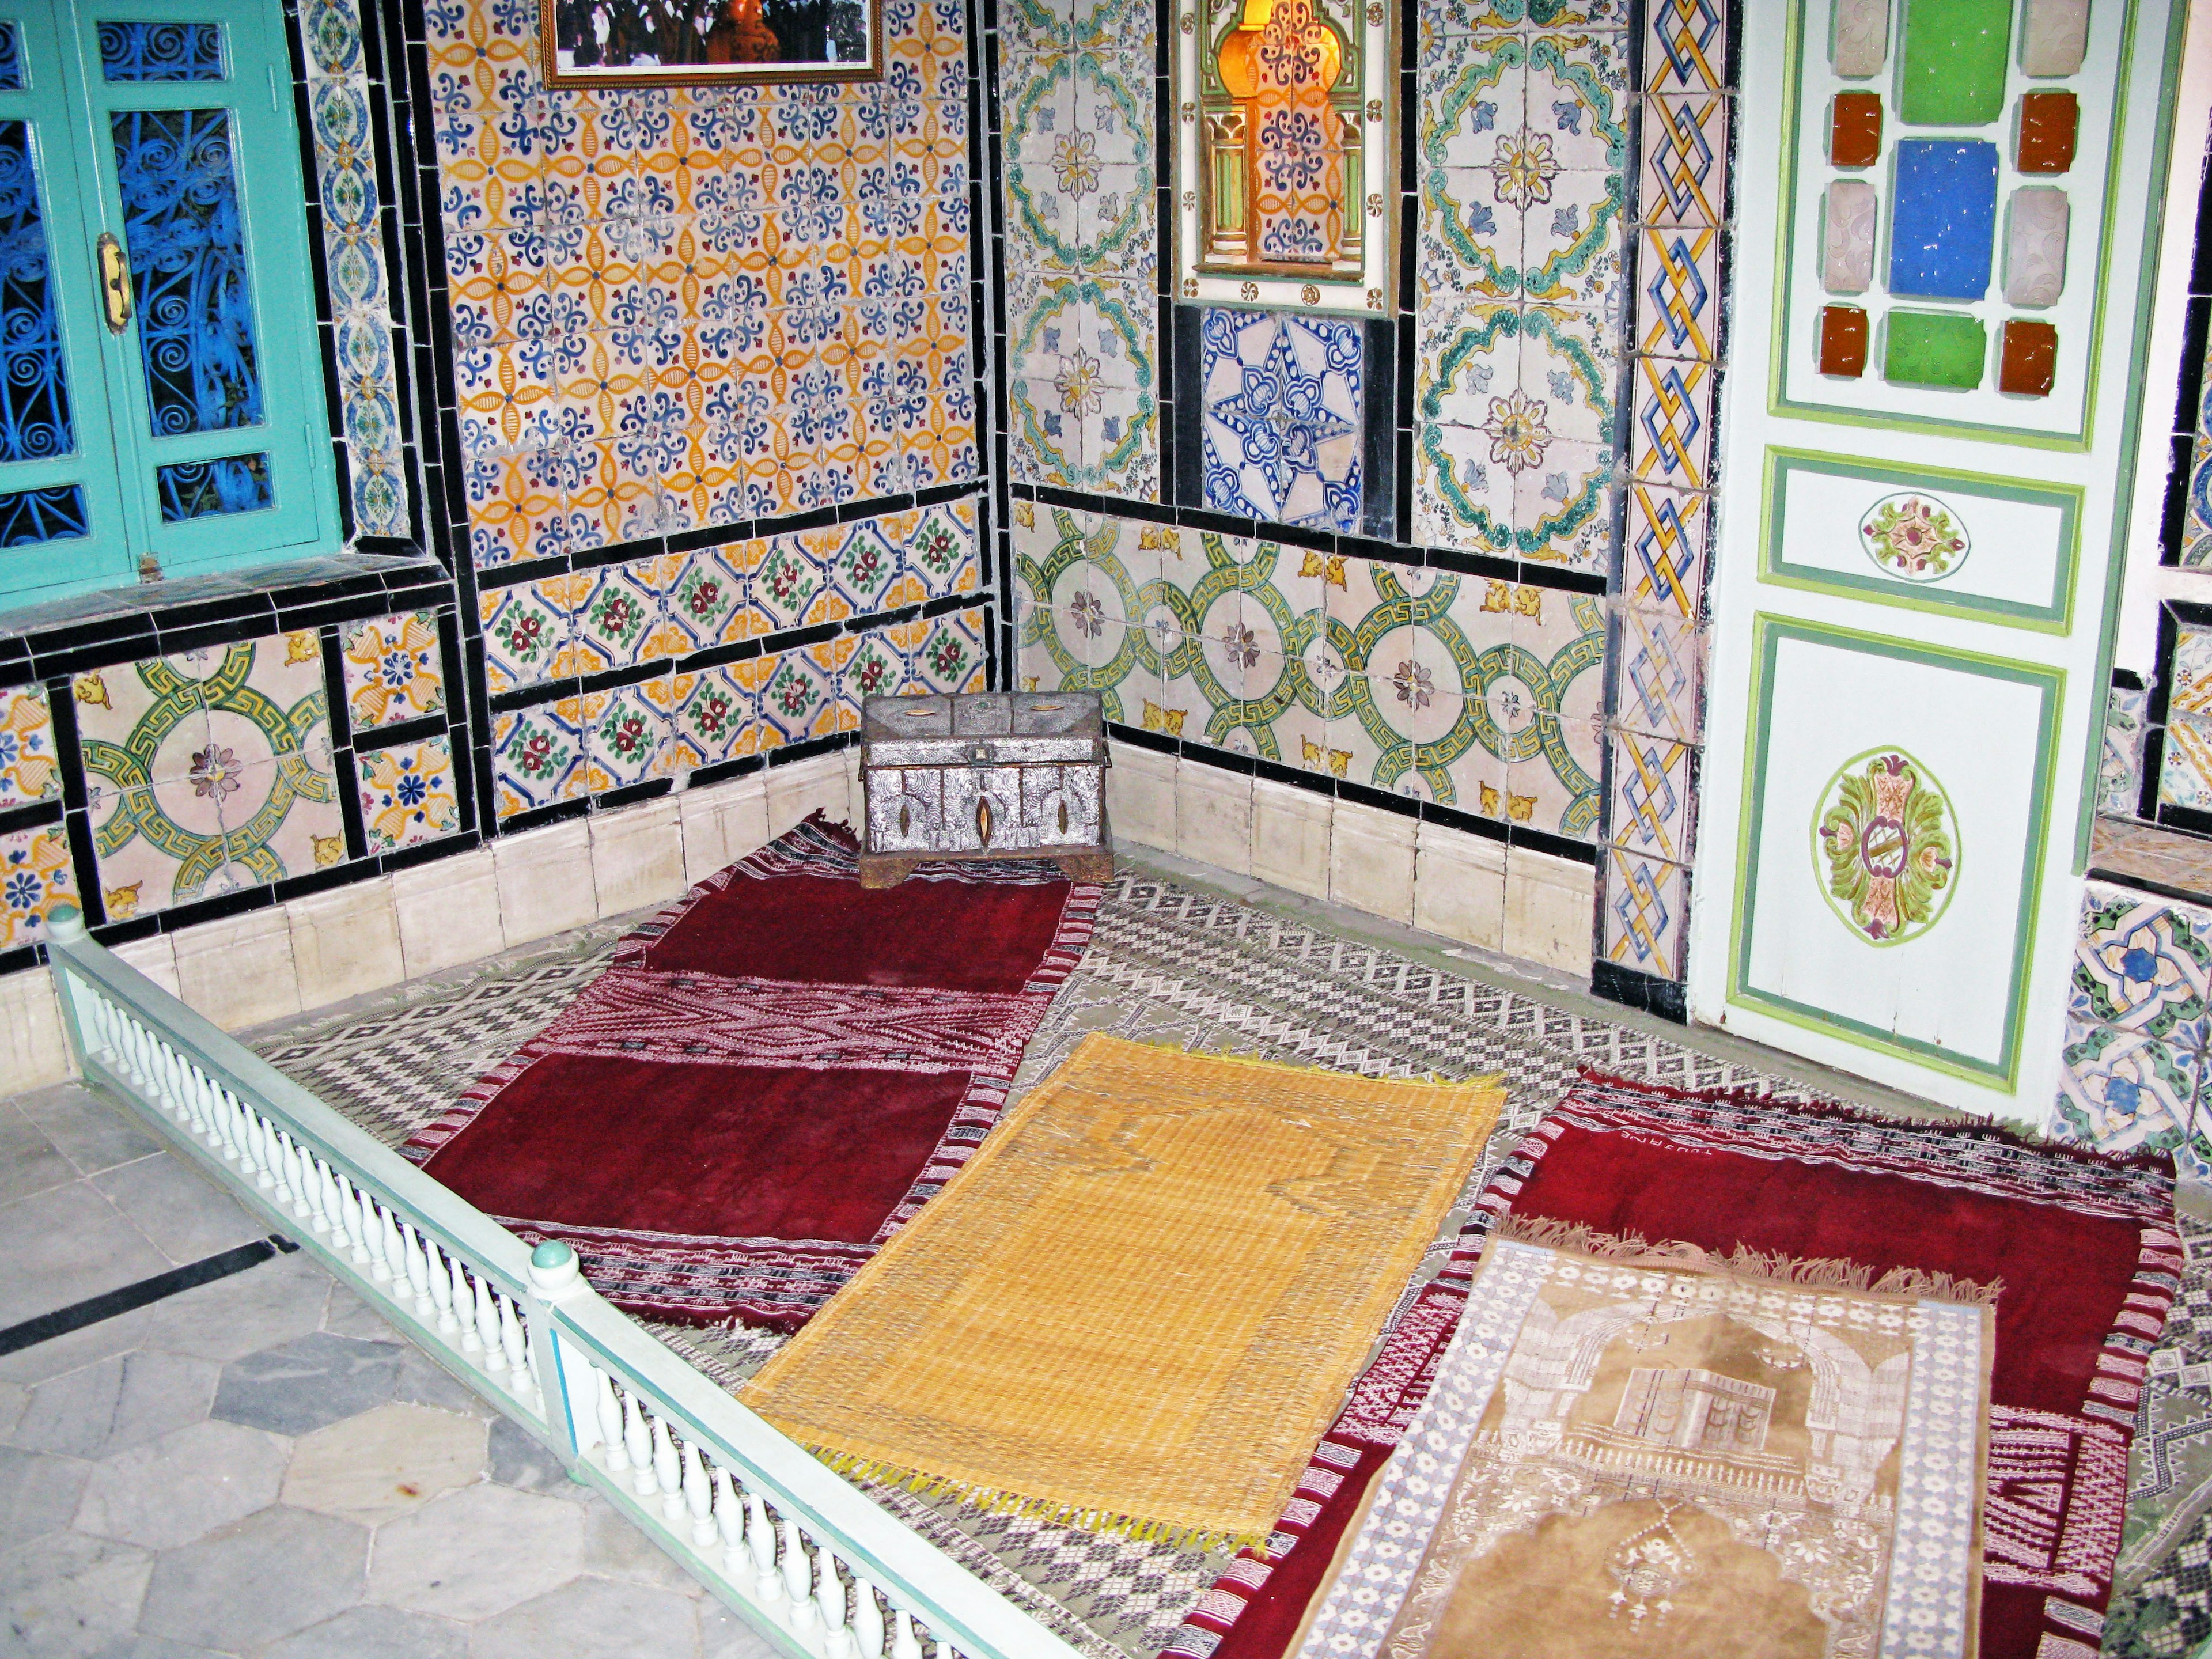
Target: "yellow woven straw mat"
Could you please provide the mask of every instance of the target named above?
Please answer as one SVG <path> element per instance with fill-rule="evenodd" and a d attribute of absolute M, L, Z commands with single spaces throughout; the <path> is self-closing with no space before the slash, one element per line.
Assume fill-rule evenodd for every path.
<path fill-rule="evenodd" d="M 1258 1544 L 1271 1532 L 1379 1328 L 1462 1186 L 1506 1097 L 1493 1078 L 1463 1083 L 1370 1079 L 1257 1060 L 1207 1056 L 1094 1034 L 1009 1115 L 973 1159 L 740 1393 L 763 1417 L 842 1469 L 1070 1524 L 1223 1543 Z"/>

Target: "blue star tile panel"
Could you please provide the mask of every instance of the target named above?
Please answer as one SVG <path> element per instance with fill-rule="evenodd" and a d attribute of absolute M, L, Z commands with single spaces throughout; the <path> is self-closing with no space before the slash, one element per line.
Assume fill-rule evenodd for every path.
<path fill-rule="evenodd" d="M 1203 313 L 1200 329 L 1204 499 L 1208 508 L 1271 522 L 1347 532 L 1358 529 L 1362 506 L 1363 360 L 1361 330 L 1352 321 L 1211 308 Z"/>
<path fill-rule="evenodd" d="M 1977 301 L 1986 295 L 1990 278 L 1997 197 L 1997 150 L 1987 141 L 1911 140 L 1897 145 L 1889 286 L 1893 294 L 1922 297 Z"/>

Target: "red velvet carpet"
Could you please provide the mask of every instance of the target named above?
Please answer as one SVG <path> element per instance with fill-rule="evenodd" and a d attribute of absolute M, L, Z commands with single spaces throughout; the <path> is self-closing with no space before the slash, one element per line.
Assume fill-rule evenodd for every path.
<path fill-rule="evenodd" d="M 2094 1659 L 2124 1514 L 2129 1448 L 2144 1364 L 2170 1309 L 2182 1262 L 2168 1174 L 2158 1168 L 2028 1145 L 1995 1129 L 1899 1125 L 1846 1113 L 1770 1105 L 1752 1097 L 1682 1095 L 1651 1085 L 1587 1076 L 1520 1146 L 1490 1184 L 1466 1245 L 1405 1315 L 1322 1444 L 1268 1554 L 1238 1559 L 1165 1650 L 1177 1659 L 1283 1659 L 1364 1494 L 1409 1422 L 1457 1322 L 1483 1231 L 1508 1212 L 1729 1252 L 1740 1244 L 1796 1258 L 1842 1258 L 1880 1270 L 1903 1266 L 2004 1285 L 1997 1306 L 1980 1627 L 1980 1659 Z"/>
<path fill-rule="evenodd" d="M 1029 1039 L 1090 938 L 1100 889 L 1068 884 L 1050 864 L 944 863 L 925 866 L 898 888 L 871 891 L 859 886 L 853 837 L 817 817 L 701 884 L 623 940 L 608 969 L 562 1014 L 404 1147 L 450 1190 L 533 1242 L 559 1237 L 576 1248 L 586 1279 L 619 1307 L 661 1320 L 798 1327 L 960 1167 L 997 1117 Z"/>

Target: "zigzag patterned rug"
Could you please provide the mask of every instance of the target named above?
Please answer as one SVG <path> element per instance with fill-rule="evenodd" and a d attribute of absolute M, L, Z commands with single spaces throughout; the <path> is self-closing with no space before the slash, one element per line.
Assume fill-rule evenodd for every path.
<path fill-rule="evenodd" d="M 1399 1300 L 1393 1330 L 1449 1259 L 1478 1192 L 1541 1114 L 1559 1100 L 1582 1065 L 1686 1088 L 1771 1087 L 1777 1098 L 1806 1097 L 1760 1073 L 1688 1047 L 1256 908 L 1212 896 L 1127 866 L 1104 890 L 1088 952 L 1053 1001 L 1008 1095 L 1018 1100 L 1091 1030 L 1381 1076 L 1504 1074 L 1509 1108 L 1468 1186 Z M 304 1020 L 256 1042 L 264 1057 L 394 1147 L 447 1109 L 468 1085 L 556 1017 L 605 966 L 625 924 L 617 920 L 381 995 L 372 1003 Z M 1230 1565 L 1230 1557 L 975 1510 L 896 1487 L 876 1487 L 870 1496 L 1092 1659 L 1154 1659 Z M 2179 1526 L 2107 1614 L 2106 1653 L 2136 1659 L 2188 1655 L 2212 1632 L 2212 1516 Z M 2212 1231 L 2184 1218 L 2184 1234 L 2206 1241 L 2182 1275 L 2182 1294 L 2150 1369 L 2169 1423 L 2212 1428 L 2212 1377 L 2184 1384 L 2180 1366 L 2212 1359 Z M 664 1343 L 726 1388 L 750 1375 L 786 1340 L 777 1332 L 653 1326 Z M 2166 1486 L 2147 1461 L 2158 1442 L 2148 1431 L 2138 1438 L 2130 1530 L 2153 1530 L 2197 1486 L 2184 1468 Z"/>

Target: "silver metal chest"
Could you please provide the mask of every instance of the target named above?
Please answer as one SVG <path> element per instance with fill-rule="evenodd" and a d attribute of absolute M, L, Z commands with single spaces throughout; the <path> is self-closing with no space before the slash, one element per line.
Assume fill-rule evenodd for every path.
<path fill-rule="evenodd" d="M 897 884 L 919 862 L 940 858 L 1050 858 L 1073 880 L 1103 881 L 1112 874 L 1112 854 L 1103 787 L 1109 758 L 1100 700 L 1096 693 L 987 692 L 900 697 L 871 696 L 863 704 L 861 767 L 866 807 L 860 878 L 871 888 Z"/>

